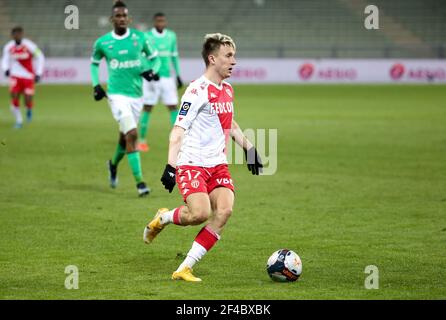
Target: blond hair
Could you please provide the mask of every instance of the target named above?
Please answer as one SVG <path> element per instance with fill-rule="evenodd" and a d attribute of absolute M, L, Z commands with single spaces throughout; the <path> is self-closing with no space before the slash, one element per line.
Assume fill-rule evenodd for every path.
<path fill-rule="evenodd" d="M 206 34 L 204 38 L 204 41 L 202 49 L 202 56 L 207 67 L 209 64 L 208 56 L 213 53 L 217 51 L 222 45 L 227 46 L 231 46 L 235 51 L 236 47 L 235 43 L 233 40 L 230 36 L 224 34 L 218 33 L 214 33 L 210 34 Z"/>

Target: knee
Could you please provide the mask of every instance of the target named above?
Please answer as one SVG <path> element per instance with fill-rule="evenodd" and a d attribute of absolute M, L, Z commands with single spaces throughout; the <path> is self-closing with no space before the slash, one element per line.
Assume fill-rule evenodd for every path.
<path fill-rule="evenodd" d="M 136 129 L 132 129 L 126 133 L 125 136 L 125 141 L 128 142 L 132 142 L 136 141 L 137 137 L 137 133 Z"/>
<path fill-rule="evenodd" d="M 193 211 L 192 212 L 192 213 L 194 224 L 200 224 L 204 222 L 209 218 L 210 214 L 209 210 L 201 209 L 197 209 Z"/>

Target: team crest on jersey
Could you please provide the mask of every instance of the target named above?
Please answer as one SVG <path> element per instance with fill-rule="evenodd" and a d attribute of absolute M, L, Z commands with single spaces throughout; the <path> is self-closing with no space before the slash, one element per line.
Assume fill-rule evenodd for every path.
<path fill-rule="evenodd" d="M 179 112 L 179 115 L 184 116 L 186 116 L 189 109 L 190 109 L 191 103 L 189 102 L 183 102 L 183 103 Z"/>
<path fill-rule="evenodd" d="M 196 189 L 197 188 L 198 188 L 200 184 L 199 180 L 195 179 L 191 181 L 191 186 Z"/>
<path fill-rule="evenodd" d="M 226 92 L 232 99 L 232 94 L 230 89 L 227 88 L 226 91 Z"/>

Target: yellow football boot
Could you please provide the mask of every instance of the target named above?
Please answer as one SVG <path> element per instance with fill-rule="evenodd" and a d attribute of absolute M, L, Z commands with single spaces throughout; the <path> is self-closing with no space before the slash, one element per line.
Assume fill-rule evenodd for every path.
<path fill-rule="evenodd" d="M 175 271 L 172 275 L 172 280 L 182 280 L 192 282 L 200 282 L 202 281 L 200 278 L 196 277 L 192 274 L 192 269 L 188 267 L 184 267 L 181 271 L 177 272 Z"/>
<path fill-rule="evenodd" d="M 143 239 L 146 244 L 150 244 L 159 233 L 163 230 L 165 226 L 161 224 L 161 214 L 170 210 L 167 208 L 159 208 L 155 216 L 152 220 L 152 221 L 148 223 L 144 230 Z"/>

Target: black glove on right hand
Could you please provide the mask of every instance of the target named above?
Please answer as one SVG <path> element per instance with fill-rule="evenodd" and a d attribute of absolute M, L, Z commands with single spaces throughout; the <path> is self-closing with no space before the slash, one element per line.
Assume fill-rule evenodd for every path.
<path fill-rule="evenodd" d="M 10 76 L 10 71 L 8 70 L 5 71 L 5 76 L 8 77 Z"/>
<path fill-rule="evenodd" d="M 151 69 L 147 71 L 144 71 L 141 75 L 143 78 L 150 82 L 150 81 L 155 80 L 153 81 L 158 81 L 160 79 L 158 74 L 155 74 Z"/>
<path fill-rule="evenodd" d="M 169 190 L 169 193 L 171 193 L 176 183 L 175 177 L 176 171 L 176 169 L 170 165 L 168 164 L 167 164 L 163 173 L 162 178 L 161 176 L 161 181 L 165 188 L 165 189 Z"/>
<path fill-rule="evenodd" d="M 107 95 L 106 93 L 101 86 L 102 85 L 96 85 L 94 88 L 94 98 L 97 102 L 105 97 L 107 97 Z"/>

